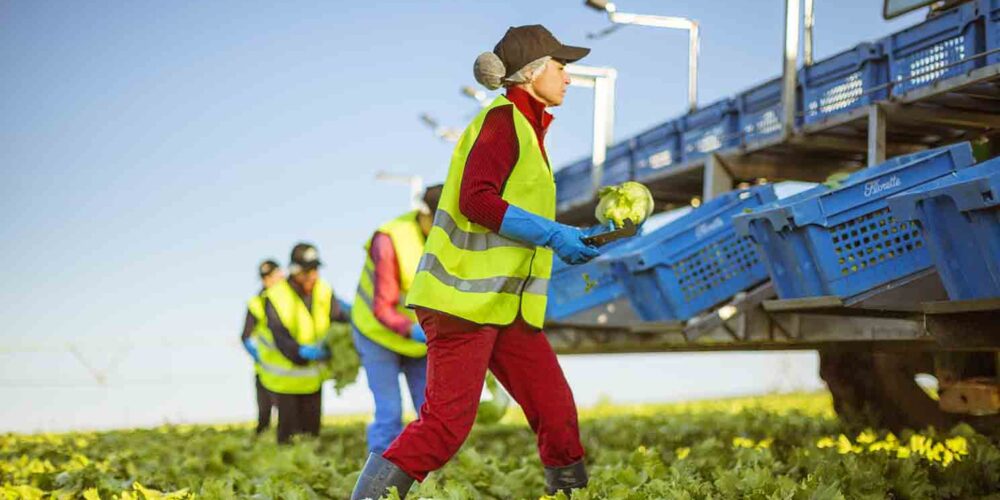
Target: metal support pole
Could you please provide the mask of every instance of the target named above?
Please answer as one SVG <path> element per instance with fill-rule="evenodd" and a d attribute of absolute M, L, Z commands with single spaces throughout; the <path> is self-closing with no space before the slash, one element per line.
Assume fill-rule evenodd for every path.
<path fill-rule="evenodd" d="M 609 19 L 613 24 L 633 25 L 662 28 L 687 30 L 689 34 L 689 65 L 688 100 L 689 110 L 697 110 L 698 63 L 700 48 L 700 30 L 697 21 L 681 17 L 648 15 L 618 12 L 612 3 L 607 3 L 603 8 L 608 14 Z"/>
<path fill-rule="evenodd" d="M 92 376 L 97 384 L 103 386 L 107 384 L 107 376 L 106 372 L 98 369 L 90 364 L 85 357 L 72 343 L 68 348 L 69 351 Z"/>
<path fill-rule="evenodd" d="M 694 111 L 697 109 L 698 79 L 698 65 L 700 46 L 700 31 L 699 24 L 695 21 L 691 21 L 691 26 L 689 30 L 689 70 L 688 74 L 689 78 L 688 87 L 689 111 Z"/>
<path fill-rule="evenodd" d="M 617 73 L 613 68 L 605 68 L 576 65 L 568 65 L 567 70 L 571 78 L 571 85 L 594 89 L 593 112 L 592 148 L 592 168 L 591 172 L 593 191 L 596 195 L 603 177 L 603 165 L 606 158 L 607 147 L 613 142 L 615 88 Z"/>
<path fill-rule="evenodd" d="M 607 146 L 610 146 L 610 141 L 606 139 L 605 131 L 599 125 L 599 115 L 602 114 L 604 107 L 602 96 L 598 89 L 599 84 L 595 81 L 594 90 L 593 108 L 594 118 L 594 124 L 592 132 L 592 166 L 591 173 L 592 191 L 596 194 L 600 187 L 603 176 L 603 165 L 606 159 Z"/>
<path fill-rule="evenodd" d="M 733 177 L 719 156 L 715 154 L 711 154 L 707 159 L 704 169 L 703 180 L 703 192 L 702 199 L 703 203 L 731 190 L 734 183 Z"/>
<path fill-rule="evenodd" d="M 813 32 L 815 20 L 814 9 L 814 0 L 804 0 L 804 55 L 804 66 L 811 66 L 814 61 L 813 43 L 814 44 Z"/>
<path fill-rule="evenodd" d="M 799 0 L 786 0 L 786 6 L 783 65 L 782 98 L 783 124 L 782 133 L 786 138 L 793 133 L 797 108 L 796 106 L 797 66 L 799 38 Z"/>
<path fill-rule="evenodd" d="M 887 116 L 885 110 L 882 105 L 876 103 L 870 106 L 868 111 L 868 141 L 867 150 L 869 167 L 883 163 L 886 159 L 886 132 Z"/>

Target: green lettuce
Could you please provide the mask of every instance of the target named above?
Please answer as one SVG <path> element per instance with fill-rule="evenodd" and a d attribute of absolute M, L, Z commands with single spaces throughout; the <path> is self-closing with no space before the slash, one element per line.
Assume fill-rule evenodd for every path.
<path fill-rule="evenodd" d="M 629 219 L 637 225 L 645 221 L 653 211 L 654 203 L 651 193 L 647 187 L 637 182 L 629 181 L 619 185 L 604 187 L 599 192 L 600 199 L 594 215 L 602 225 L 612 220 L 617 227 L 623 227 L 625 219 Z"/>
<path fill-rule="evenodd" d="M 330 359 L 320 365 L 325 379 L 333 380 L 335 392 L 339 395 L 343 389 L 356 382 L 361 363 L 352 340 L 350 327 L 348 323 L 333 323 L 327 332 L 325 339 L 331 355 Z"/>

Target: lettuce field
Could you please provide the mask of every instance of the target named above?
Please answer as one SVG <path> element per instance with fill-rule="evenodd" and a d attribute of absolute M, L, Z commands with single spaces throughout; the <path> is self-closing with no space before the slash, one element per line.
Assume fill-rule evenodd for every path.
<path fill-rule="evenodd" d="M 962 425 L 942 434 L 931 430 L 893 434 L 884 430 L 848 428 L 835 419 L 826 394 L 801 394 L 662 405 L 617 406 L 606 403 L 581 412 L 581 428 L 592 478 L 590 488 L 574 493 L 572 499 L 727 498 L 781 499 L 1000 498 L 1000 446 Z M 320 439 L 304 439 L 291 446 L 277 447 L 272 433 L 255 439 L 251 425 L 165 426 L 153 429 L 32 435 L 0 434 L 0 499 L 142 499 L 223 498 L 286 499 L 347 498 L 364 459 L 364 417 L 327 419 Z M 431 475 L 409 498 L 460 499 L 539 498 L 544 486 L 533 436 L 518 412 L 512 411 L 498 424 L 478 425 L 462 451 L 445 469 Z"/>

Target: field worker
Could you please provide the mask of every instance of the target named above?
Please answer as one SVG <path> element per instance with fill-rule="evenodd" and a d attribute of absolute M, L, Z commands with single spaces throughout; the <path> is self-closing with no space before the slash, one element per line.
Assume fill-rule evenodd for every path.
<path fill-rule="evenodd" d="M 294 434 L 318 435 L 321 415 L 321 391 L 323 376 L 318 362 L 328 359 L 330 354 L 323 338 L 332 322 L 348 322 L 348 316 L 341 308 L 329 284 L 319 277 L 318 269 L 321 263 L 317 249 L 312 244 L 298 243 L 292 250 L 289 267 L 290 279 L 276 284 L 265 292 L 265 309 L 267 329 L 262 331 L 260 348 L 261 380 L 265 388 L 276 395 L 278 410 L 277 438 L 279 443 L 286 443 Z"/>
<path fill-rule="evenodd" d="M 455 150 L 438 210 L 406 302 L 413 306 L 427 337 L 428 361 L 426 399 L 417 420 L 409 425 L 382 455 L 370 454 L 351 498 L 377 498 L 395 485 L 402 497 L 415 480 L 422 481 L 428 473 L 442 467 L 459 449 L 473 425 L 487 369 L 491 370 L 523 410 L 536 436 L 548 493 L 585 487 L 588 482 L 573 396 L 552 348 L 541 330 L 545 314 L 547 286 L 554 254 L 567 263 L 579 264 L 598 256 L 598 250 L 583 243 L 582 238 L 606 228 L 579 229 L 555 222 L 556 188 L 544 146 L 545 133 L 553 117 L 544 108 L 561 104 L 570 80 L 564 65 L 582 59 L 590 49 L 563 45 L 541 25 L 510 28 L 492 51 L 478 56 L 474 68 L 476 80 L 491 89 L 506 86 L 506 95 L 497 97 L 465 130 Z"/>
<path fill-rule="evenodd" d="M 402 430 L 402 405 L 399 378 L 404 373 L 415 410 L 423 404 L 426 381 L 426 337 L 412 310 L 405 307 L 405 296 L 409 290 L 423 251 L 425 240 L 430 230 L 441 193 L 442 184 L 426 188 L 422 198 L 422 207 L 382 224 L 365 246 L 367 255 L 351 314 L 354 344 L 360 356 L 375 403 L 375 416 L 367 431 L 367 444 L 369 452 L 381 454 Z"/>
<path fill-rule="evenodd" d="M 285 274 L 275 260 L 265 260 L 259 264 L 258 269 L 262 285 L 260 292 L 249 300 L 241 340 L 246 350 L 254 361 L 256 396 L 258 415 L 256 431 L 258 435 L 265 431 L 270 425 L 272 408 L 275 404 L 273 396 L 262 384 L 260 378 L 261 369 L 258 345 L 258 329 L 266 328 L 266 319 L 264 303 L 264 292 L 276 284 L 285 280 Z"/>

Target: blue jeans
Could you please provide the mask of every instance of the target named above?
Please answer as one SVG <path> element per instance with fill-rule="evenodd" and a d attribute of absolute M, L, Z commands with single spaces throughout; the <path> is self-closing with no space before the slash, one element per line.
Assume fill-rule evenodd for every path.
<path fill-rule="evenodd" d="M 400 373 L 404 374 L 416 412 L 423 405 L 426 382 L 426 357 L 412 358 L 398 354 L 370 340 L 352 326 L 352 332 L 355 345 L 366 373 L 369 386 L 374 398 L 375 406 L 374 420 L 367 430 L 368 452 L 381 454 L 402 431 L 402 401 L 399 380 Z"/>

